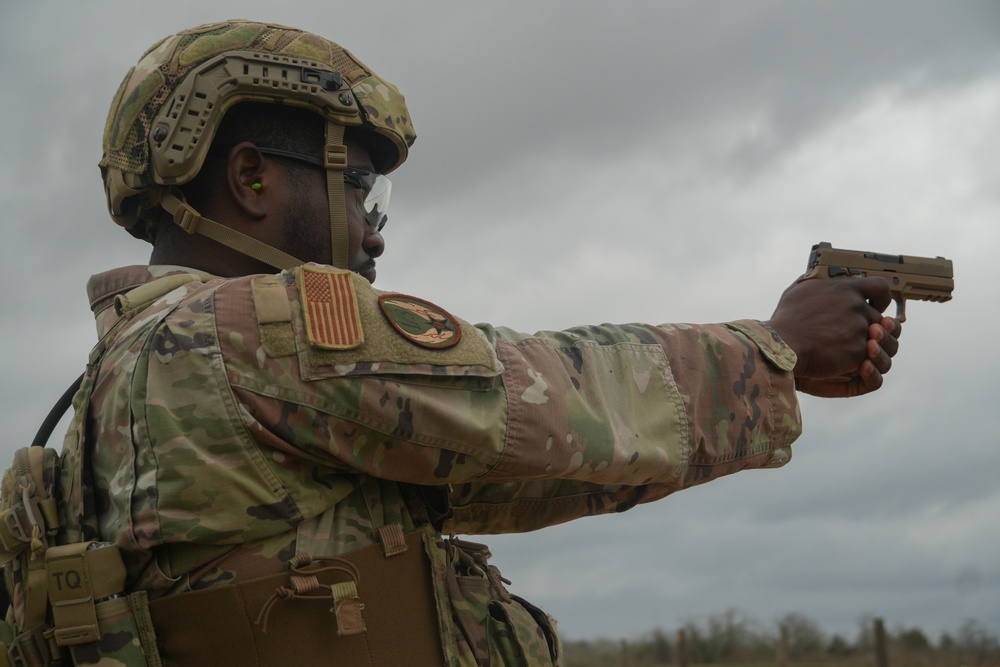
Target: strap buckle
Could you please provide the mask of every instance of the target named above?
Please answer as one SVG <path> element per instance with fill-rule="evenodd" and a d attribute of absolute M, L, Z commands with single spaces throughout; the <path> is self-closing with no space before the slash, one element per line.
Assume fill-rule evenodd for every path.
<path fill-rule="evenodd" d="M 12 667 L 32 667 L 36 665 L 48 666 L 61 664 L 61 658 L 58 647 L 54 643 L 52 629 L 44 624 L 20 634 L 16 637 L 8 649 L 8 658 Z"/>
<path fill-rule="evenodd" d="M 0 515 L 0 563 L 4 563 L 3 556 L 13 557 L 29 545 L 34 550 L 46 547 L 45 537 L 54 533 L 51 516 L 46 510 L 46 505 L 51 505 L 49 509 L 54 510 L 54 503 L 36 494 L 36 487 L 30 477 L 25 475 L 18 478 L 17 482 L 21 492 L 21 499 Z"/>
<path fill-rule="evenodd" d="M 10 508 L 2 520 L 5 530 L 6 535 L 0 532 L 0 543 L 2 543 L 5 550 L 12 553 L 16 553 L 23 549 L 24 545 L 30 543 L 31 539 L 31 535 L 25 530 L 25 524 L 27 523 L 26 510 L 20 502 Z M 15 543 L 8 544 L 7 539 L 2 539 L 8 535 L 23 544 L 19 545 Z"/>
<path fill-rule="evenodd" d="M 337 170 L 342 171 L 348 166 L 347 149 L 345 145 L 339 144 L 326 144 L 323 151 L 324 163 L 323 165 L 326 170 Z"/>
<path fill-rule="evenodd" d="M 178 206 L 173 215 L 176 224 L 189 234 L 195 234 L 201 221 L 202 217 L 199 213 L 186 202 L 180 201 Z"/>

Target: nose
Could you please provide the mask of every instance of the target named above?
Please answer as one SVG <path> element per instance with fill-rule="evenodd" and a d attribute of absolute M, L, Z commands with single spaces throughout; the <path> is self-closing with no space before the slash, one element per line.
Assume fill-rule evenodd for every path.
<path fill-rule="evenodd" d="M 376 231 L 366 224 L 364 237 L 362 241 L 362 247 L 366 253 L 373 259 L 380 257 L 383 253 L 385 249 L 385 244 L 384 239 L 380 233 Z"/>

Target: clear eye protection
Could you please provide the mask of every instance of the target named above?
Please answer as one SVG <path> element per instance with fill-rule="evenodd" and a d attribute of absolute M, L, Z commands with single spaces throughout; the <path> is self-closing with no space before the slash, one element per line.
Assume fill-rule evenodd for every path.
<path fill-rule="evenodd" d="M 375 232 L 380 232 L 387 221 L 387 212 L 391 191 L 391 181 L 384 175 L 354 167 L 346 167 L 344 171 L 345 184 L 360 189 L 364 197 L 364 207 L 366 211 L 366 222 Z"/>
<path fill-rule="evenodd" d="M 366 222 L 374 231 L 379 232 L 383 229 L 387 220 L 387 212 L 391 190 L 391 183 L 388 177 L 362 168 L 348 166 L 343 169 L 344 180 L 345 184 L 361 191 L 364 198 L 364 207 L 366 211 Z M 318 157 L 296 152 L 266 147 L 257 147 L 262 154 L 289 159 L 324 168 L 323 160 Z"/>

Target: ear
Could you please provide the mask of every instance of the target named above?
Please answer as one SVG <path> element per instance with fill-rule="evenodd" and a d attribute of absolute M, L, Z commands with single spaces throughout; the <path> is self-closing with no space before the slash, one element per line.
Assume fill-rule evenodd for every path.
<path fill-rule="evenodd" d="M 245 141 L 237 144 L 231 149 L 227 159 L 226 176 L 226 186 L 233 201 L 247 217 L 258 220 L 267 216 L 268 193 L 277 185 L 275 177 L 275 165 L 267 160 L 252 142 Z"/>

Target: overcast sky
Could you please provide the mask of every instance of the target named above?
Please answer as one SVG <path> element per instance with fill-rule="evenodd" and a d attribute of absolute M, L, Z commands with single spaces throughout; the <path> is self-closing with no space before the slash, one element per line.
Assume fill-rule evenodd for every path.
<path fill-rule="evenodd" d="M 0 61 L 5 62 L 5 91 L 0 97 L 0 202 L 3 212 L 0 377 L 3 466 L 17 446 L 27 445 L 51 404 L 81 370 L 95 337 L 83 287 L 89 274 L 147 260 L 149 247 L 116 228 L 107 216 L 96 162 L 107 108 L 125 72 L 154 41 L 178 29 L 235 16 L 304 27 L 343 44 L 405 93 L 419 137 L 409 160 L 394 176 L 392 209 L 377 286 L 422 296 L 463 317 L 530 331 L 597 322 L 700 322 L 769 317 L 783 288 L 803 271 L 811 244 L 827 240 L 840 247 L 953 258 L 957 285 L 952 303 L 911 303 L 899 354 L 881 392 L 851 401 L 803 400 L 805 432 L 784 470 L 746 472 L 617 516 L 586 519 L 530 535 L 486 539 L 515 590 L 556 616 L 567 638 L 630 637 L 736 607 L 766 623 L 796 611 L 852 638 L 862 614 L 882 615 L 890 625 L 920 626 L 934 638 L 971 617 L 1000 633 L 1000 438 L 997 431 L 1000 210 L 1000 3 L 988 0 L 607 2 L 314 2 L 310 0 L 152 3 L 5 0 L 0 6 Z"/>

